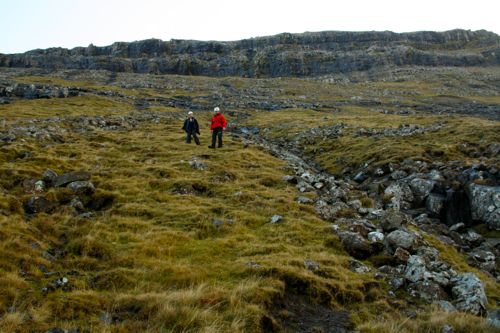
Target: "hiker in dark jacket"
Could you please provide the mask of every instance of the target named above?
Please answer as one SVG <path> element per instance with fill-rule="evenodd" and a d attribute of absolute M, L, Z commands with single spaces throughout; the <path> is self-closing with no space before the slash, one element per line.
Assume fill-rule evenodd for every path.
<path fill-rule="evenodd" d="M 191 143 L 191 137 L 193 137 L 196 144 L 200 146 L 200 142 L 198 136 L 196 136 L 200 134 L 199 130 L 199 126 L 197 121 L 193 116 L 193 112 L 188 112 L 188 117 L 185 121 L 182 129 L 186 132 L 186 143 Z"/>
<path fill-rule="evenodd" d="M 212 117 L 211 121 L 212 141 L 212 145 L 207 147 L 211 148 L 215 148 L 216 140 L 217 138 L 218 144 L 218 148 L 221 148 L 223 146 L 222 139 L 222 134 L 223 132 L 226 128 L 227 124 L 226 120 L 222 114 L 221 115 L 220 110 L 219 106 L 214 108 L 215 115 Z"/>

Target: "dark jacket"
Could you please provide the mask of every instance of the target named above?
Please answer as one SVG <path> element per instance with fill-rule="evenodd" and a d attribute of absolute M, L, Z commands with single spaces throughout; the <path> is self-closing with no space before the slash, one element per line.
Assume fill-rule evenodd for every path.
<path fill-rule="evenodd" d="M 227 122 L 223 115 L 221 113 L 217 113 L 212 117 L 211 124 L 211 130 L 215 129 L 216 128 L 221 128 L 225 129 L 227 125 Z"/>
<path fill-rule="evenodd" d="M 182 128 L 185 132 L 190 133 L 195 133 L 200 134 L 199 130 L 199 126 L 197 121 L 193 116 L 192 121 L 189 118 L 185 120 L 184 124 Z"/>

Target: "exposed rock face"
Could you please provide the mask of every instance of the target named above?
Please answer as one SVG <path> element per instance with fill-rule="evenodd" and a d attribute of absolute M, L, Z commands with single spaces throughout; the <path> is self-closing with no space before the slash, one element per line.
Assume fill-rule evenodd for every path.
<path fill-rule="evenodd" d="M 467 194 L 470 200 L 472 217 L 475 220 L 480 220 L 485 222 L 491 229 L 500 230 L 500 186 L 494 187 L 484 186 L 471 183 L 467 187 Z"/>
<path fill-rule="evenodd" d="M 340 32 L 332 31 L 297 34 L 285 33 L 273 36 L 255 38 L 232 42 L 173 40 L 166 42 L 156 39 L 145 40 L 129 43 L 120 42 L 104 47 L 97 47 L 93 45 L 71 49 L 56 48 L 29 51 L 23 54 L 0 55 L 0 67 L 37 67 L 49 69 L 89 69 L 158 74 L 172 74 L 218 76 L 247 76 L 251 77 L 268 76 L 309 76 L 333 73 L 366 70 L 379 66 L 388 65 L 456 66 L 495 65 L 500 63 L 500 36 L 486 31 L 453 30 L 445 32 L 416 32 L 412 33 L 374 32 Z"/>

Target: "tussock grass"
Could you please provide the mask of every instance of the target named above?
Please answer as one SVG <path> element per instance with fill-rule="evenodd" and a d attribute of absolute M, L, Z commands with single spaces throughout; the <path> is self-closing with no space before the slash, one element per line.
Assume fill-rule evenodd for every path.
<path fill-rule="evenodd" d="M 128 113 L 133 108 L 130 104 L 107 97 L 92 95 L 81 96 L 66 98 L 39 99 L 37 100 L 20 100 L 15 103 L 6 105 L 0 105 L 0 114 L 11 122 L 13 120 L 52 117 L 59 116 L 98 115 L 112 115 Z"/>
<path fill-rule="evenodd" d="M 480 159 L 472 157 L 462 146 L 467 146 L 470 151 L 476 150 L 481 151 L 493 142 L 498 142 L 500 129 L 499 122 L 477 118 L 453 116 L 405 115 L 388 115 L 373 111 L 366 108 L 347 106 L 336 112 L 295 109 L 272 112 L 256 112 L 255 116 L 248 119 L 247 124 L 269 129 L 269 136 L 276 138 L 285 137 L 292 141 L 301 132 L 320 126 L 331 126 L 343 123 L 348 127 L 343 130 L 343 135 L 336 139 L 316 138 L 313 144 L 299 142 L 300 147 L 311 157 L 332 173 L 338 174 L 347 166 L 358 168 L 368 161 L 373 160 L 373 165 L 380 165 L 392 162 L 400 162 L 407 158 L 419 159 L 425 161 L 431 161 L 436 159 L 436 151 L 441 155 L 437 158 L 443 161 L 460 160 L 470 163 L 476 163 Z M 407 124 L 414 124 L 424 126 L 428 126 L 436 123 L 441 123 L 445 126 L 439 130 L 411 136 L 395 137 L 377 137 L 353 136 L 359 128 L 377 129 L 394 128 Z"/>
<path fill-rule="evenodd" d="M 199 113 L 202 146 L 186 145 L 180 122 L 173 119 L 159 124 L 143 123 L 125 132 L 98 129 L 84 133 L 64 132 L 64 143 L 54 144 L 27 139 L 0 146 L 0 326 L 0 331 L 43 331 L 55 326 L 65 328 L 80 327 L 94 332 L 261 332 L 261 318 L 288 293 L 301 295 L 311 302 L 351 311 L 353 320 L 361 332 L 438 332 L 443 323 L 453 324 L 457 332 L 488 332 L 484 319 L 463 315 L 445 315 L 436 311 L 422 311 L 416 319 L 408 320 L 403 316 L 406 300 L 395 300 L 387 296 L 388 285 L 374 278 L 374 273 L 358 274 L 348 270 L 349 258 L 326 222 L 319 219 L 312 206 L 296 203 L 297 189 L 281 179 L 289 170 L 284 163 L 256 147 L 244 148 L 241 142 L 225 134 L 225 148 L 218 150 L 207 150 L 209 114 Z M 334 111 L 293 109 L 274 112 L 254 112 L 245 123 L 269 129 L 269 136 L 292 138 L 305 129 L 342 123 L 348 126 L 340 139 L 317 140 L 312 144 L 299 143 L 299 147 L 316 156 L 316 162 L 336 173 L 346 166 L 356 166 L 374 157 L 381 163 L 412 157 L 427 158 L 427 151 L 443 150 L 442 158 L 475 161 L 457 147 L 462 142 L 475 142 L 483 146 L 498 138 L 498 125 L 494 122 L 469 118 L 384 115 L 364 107 L 346 106 Z M 287 80 L 159 76 L 157 80 L 171 84 L 173 89 L 127 89 L 79 79 L 67 80 L 54 76 L 17 78 L 19 82 L 75 86 L 119 92 L 134 97 L 204 96 L 225 84 L 250 94 L 268 89 L 273 98 L 285 99 L 304 95 L 304 101 L 348 102 L 354 93 L 365 92 L 366 97 L 384 90 L 414 100 L 439 95 L 439 84 L 424 85 L 417 83 L 358 83 L 352 89 L 348 86 L 318 83 L 314 80 L 291 79 Z M 88 170 L 97 189 L 95 194 L 82 198 L 86 207 L 96 212 L 92 219 L 75 218 L 67 205 L 72 194 L 64 189 L 50 189 L 45 196 L 64 206 L 53 213 L 25 217 L 22 205 L 32 194 L 25 192 L 22 185 L 26 178 L 39 178 L 48 167 L 59 173 L 77 170 Z M 130 99 L 89 96 L 61 99 L 20 101 L 0 106 L 0 112 L 9 124 L 31 118 L 62 116 L 126 114 L 134 108 Z M 352 138 L 354 131 L 361 127 L 378 128 L 395 127 L 406 123 L 427 125 L 444 121 L 447 126 L 437 132 L 397 139 Z M 431 238 L 430 242 L 442 251 L 442 257 L 462 271 L 471 270 L 460 253 L 439 244 Z M 492 277 L 481 275 L 491 301 L 498 301 L 500 292 Z M 42 293 L 42 289 L 59 277 L 68 277 L 68 286 Z M 188 163 L 194 156 L 207 165 L 206 170 L 195 170 Z M 320 268 L 311 272 L 303 265 L 306 258 L 318 262 Z M 283 215 L 283 221 L 271 225 L 270 218 L 275 214 Z M 373 206 L 371 198 L 360 198 L 364 207 Z M 169 108 L 153 106 L 153 111 L 171 113 Z"/>
<path fill-rule="evenodd" d="M 2 282 L 2 330 L 78 326 L 101 330 L 107 329 L 100 318 L 104 312 L 115 318 L 109 329 L 120 331 L 163 331 L 244 332 L 260 330 L 260 319 L 275 296 L 297 283 L 309 285 L 308 289 L 298 290 L 322 302 L 326 300 L 333 306 L 364 300 L 363 291 L 372 279 L 354 275 L 347 268 L 342 249 L 323 247 L 325 223 L 310 210 L 295 202 L 296 189 L 281 179 L 286 172 L 284 163 L 257 149 L 246 148 L 226 134 L 226 148 L 214 151 L 184 143 L 177 123 L 147 124 L 126 133 L 99 130 L 92 135 L 69 134 L 67 143 L 42 147 L 34 139 L 19 144 L 18 149 L 27 148 L 36 152 L 36 158 L 5 162 L 3 167 L 14 169 L 15 178 L 2 173 L 2 186 L 8 190 L 8 202 L 2 202 L 1 269 L 5 272 Z M 89 220 L 78 219 L 61 210 L 51 215 L 41 213 L 25 221 L 20 205 L 31 195 L 24 193 L 20 184 L 26 178 L 39 177 L 47 167 L 59 173 L 75 170 L 89 170 L 98 191 L 86 200 L 93 202 L 103 197 L 112 198 L 109 207 L 98 211 L 96 217 Z M 68 278 L 70 287 L 42 294 L 40 289 L 62 275 Z M 52 188 L 47 195 L 55 201 L 67 204 L 68 191 Z M 323 267 L 319 274 L 307 271 L 302 263 L 307 257 L 318 261 Z M 195 155 L 208 165 L 206 170 L 195 170 L 187 163 Z M 273 214 L 284 215 L 284 220 L 275 226 L 268 223 Z M 248 261 L 262 264 L 262 270 L 249 268 Z M 27 275 L 19 276 L 20 264 L 25 265 Z M 96 136 L 106 147 L 92 144 Z M 56 275 L 45 276 L 41 266 Z M 206 129 L 201 140 L 208 142 Z M 175 191 L 186 186 L 190 191 Z"/>
<path fill-rule="evenodd" d="M 463 313 L 448 313 L 437 310 L 420 313 L 416 318 L 412 319 L 403 317 L 387 315 L 381 317 L 376 321 L 371 321 L 361 324 L 358 328 L 363 332 L 368 332 L 373 333 L 377 332 L 400 333 L 438 333 L 442 332 L 442 328 L 446 325 L 453 326 L 454 332 L 467 333 L 489 333 L 498 332 L 498 329 L 488 325 L 484 319 L 471 315 Z"/>

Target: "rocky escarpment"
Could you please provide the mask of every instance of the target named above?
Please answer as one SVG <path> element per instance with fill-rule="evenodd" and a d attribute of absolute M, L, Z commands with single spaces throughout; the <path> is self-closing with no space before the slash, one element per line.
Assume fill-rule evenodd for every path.
<path fill-rule="evenodd" d="M 0 67 L 35 67 L 49 69 L 99 69 L 121 72 L 218 76 L 246 76 L 251 77 L 272 76 L 309 76 L 365 70 L 386 65 L 455 66 L 480 66 L 500 64 L 500 36 L 483 30 L 479 31 L 453 30 L 445 32 L 416 32 L 412 33 L 374 32 L 337 32 L 333 31 L 297 34 L 284 33 L 274 36 L 254 38 L 230 42 L 181 40 L 164 41 L 153 39 L 128 43 L 120 42 L 104 47 L 91 46 L 71 49 L 56 48 L 29 51 L 23 54 L 0 55 Z"/>

